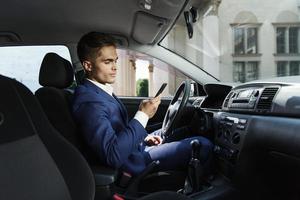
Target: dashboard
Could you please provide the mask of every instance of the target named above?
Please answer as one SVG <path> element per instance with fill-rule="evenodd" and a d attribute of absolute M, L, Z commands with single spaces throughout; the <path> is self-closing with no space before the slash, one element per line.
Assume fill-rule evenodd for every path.
<path fill-rule="evenodd" d="M 213 128 L 215 148 L 214 149 L 218 171 L 235 185 L 245 190 L 249 190 L 249 194 L 267 195 L 264 198 L 286 199 L 286 194 L 296 199 L 300 198 L 299 190 L 300 188 L 300 175 L 299 171 L 300 163 L 300 136 L 298 133 L 300 129 L 300 84 L 295 83 L 265 82 L 247 83 L 232 88 L 226 85 L 215 85 L 204 86 L 204 90 L 208 93 L 206 97 L 195 101 L 199 105 L 202 110 L 213 115 Z"/>
<path fill-rule="evenodd" d="M 266 114 L 280 116 L 289 116 L 300 117 L 300 85 L 296 84 L 265 83 L 257 83 L 255 84 L 246 84 L 235 88 L 228 94 L 223 103 L 222 108 L 223 111 L 236 112 L 240 112 L 256 114 Z"/>

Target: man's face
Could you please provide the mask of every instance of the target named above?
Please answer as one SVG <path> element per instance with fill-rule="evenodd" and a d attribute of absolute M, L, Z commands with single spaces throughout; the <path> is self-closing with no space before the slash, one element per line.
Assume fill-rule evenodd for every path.
<path fill-rule="evenodd" d="M 110 84 L 114 83 L 116 78 L 117 68 L 116 63 L 118 58 L 116 50 L 117 49 L 113 46 L 105 46 L 100 49 L 97 57 L 91 61 L 85 61 L 84 60 L 83 65 L 85 69 L 88 73 L 88 78 L 103 84 L 109 83 Z"/>

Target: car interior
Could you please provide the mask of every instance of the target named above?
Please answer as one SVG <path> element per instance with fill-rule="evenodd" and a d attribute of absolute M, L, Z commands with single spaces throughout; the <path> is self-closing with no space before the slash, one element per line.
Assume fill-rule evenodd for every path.
<path fill-rule="evenodd" d="M 41 62 L 38 77 L 39 87 L 34 93 L 13 77 L 8 77 L 0 71 L 0 90 L 2 94 L 0 100 L 0 199 L 7 200 L 28 199 L 32 200 L 45 199 L 96 199 L 140 199 L 144 200 L 159 199 L 233 200 L 243 199 L 300 199 L 300 193 L 300 137 L 297 133 L 300 128 L 300 91 L 299 76 L 271 80 L 260 80 L 237 84 L 222 82 L 195 64 L 160 45 L 162 41 L 179 20 L 183 20 L 180 16 L 188 10 L 194 20 L 197 12 L 211 4 L 215 6 L 216 0 L 112 0 L 69 1 L 65 0 L 39 1 L 23 1 L 11 0 L 3 3 L 0 9 L 0 47 L 51 45 L 65 45 L 70 52 L 71 62 L 53 52 L 48 52 Z M 189 78 L 180 83 L 172 97 L 162 98 L 160 106 L 155 116 L 149 120 L 146 130 L 151 132 L 161 127 L 167 136 L 178 138 L 199 135 L 206 137 L 214 144 L 212 164 L 208 174 L 203 175 L 193 167 L 195 163 L 192 159 L 187 169 L 170 171 L 155 171 L 155 167 L 160 163 L 153 162 L 140 174 L 135 177 L 99 163 L 97 156 L 85 143 L 79 128 L 73 118 L 71 108 L 74 88 L 84 80 L 83 69 L 76 54 L 76 46 L 81 36 L 92 31 L 111 34 L 116 41 L 118 48 L 131 50 L 145 54 L 168 63 Z M 139 107 L 140 101 L 149 97 L 132 97 L 120 96 L 121 100 L 127 108 L 129 117 L 132 118 Z M 193 130 L 191 135 L 175 135 L 173 130 L 187 125 L 191 126 Z M 192 35 L 193 29 L 186 17 L 186 22 L 188 35 Z M 198 146 L 194 144 L 191 154 L 202 150 Z M 172 118 L 168 113 L 176 113 Z"/>

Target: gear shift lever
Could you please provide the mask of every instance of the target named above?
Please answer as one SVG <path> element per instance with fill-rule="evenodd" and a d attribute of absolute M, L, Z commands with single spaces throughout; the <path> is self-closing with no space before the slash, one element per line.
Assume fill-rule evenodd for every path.
<path fill-rule="evenodd" d="M 192 154 L 191 158 L 194 159 L 195 159 L 199 160 L 200 154 L 201 145 L 197 139 L 193 140 L 192 140 L 190 144 L 192 147 Z"/>
<path fill-rule="evenodd" d="M 190 144 L 192 148 L 191 157 L 191 159 L 189 163 L 187 177 L 185 183 L 185 185 L 183 191 L 184 194 L 188 194 L 199 191 L 202 189 L 201 180 L 203 173 L 203 169 L 199 159 L 200 157 L 201 144 L 200 144 L 198 140 L 192 140 Z"/>

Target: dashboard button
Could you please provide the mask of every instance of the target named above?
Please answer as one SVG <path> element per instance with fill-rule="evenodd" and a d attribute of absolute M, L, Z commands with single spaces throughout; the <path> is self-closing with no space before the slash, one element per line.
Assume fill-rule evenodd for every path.
<path fill-rule="evenodd" d="M 245 126 L 243 125 L 238 124 L 236 127 L 238 128 L 236 129 L 245 130 Z"/>
<path fill-rule="evenodd" d="M 246 124 L 247 122 L 247 120 L 245 119 L 239 119 L 239 124 Z"/>
<path fill-rule="evenodd" d="M 233 126 L 233 123 L 229 122 L 226 122 L 226 126 L 231 127 Z"/>

